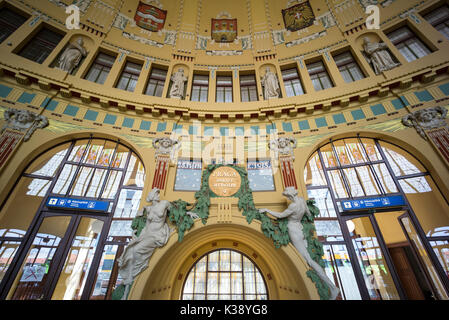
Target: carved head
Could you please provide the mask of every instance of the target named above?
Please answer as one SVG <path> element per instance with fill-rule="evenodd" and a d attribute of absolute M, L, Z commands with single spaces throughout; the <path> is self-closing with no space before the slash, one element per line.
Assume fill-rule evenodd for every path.
<path fill-rule="evenodd" d="M 153 188 L 148 194 L 146 200 L 147 202 L 158 201 L 160 200 L 160 190 L 157 188 Z"/>
<path fill-rule="evenodd" d="M 435 118 L 437 117 L 437 113 L 435 110 L 429 109 L 422 109 L 424 110 L 420 110 L 420 112 L 416 115 L 419 122 L 426 123 L 426 122 L 430 122 Z"/>
<path fill-rule="evenodd" d="M 288 187 L 283 191 L 282 195 L 286 197 L 287 199 L 292 200 L 297 196 L 297 190 L 293 187 Z"/>
<path fill-rule="evenodd" d="M 32 114 L 28 111 L 24 110 L 19 110 L 16 114 L 16 121 L 22 124 L 26 124 L 32 122 L 33 122 L 34 118 Z"/>
<path fill-rule="evenodd" d="M 82 38 L 83 37 L 79 37 L 77 41 L 77 43 L 81 46 L 83 46 L 84 42 Z"/>
<path fill-rule="evenodd" d="M 364 37 L 363 40 L 364 44 L 368 44 L 371 43 L 371 42 L 369 38 L 370 37 Z"/>

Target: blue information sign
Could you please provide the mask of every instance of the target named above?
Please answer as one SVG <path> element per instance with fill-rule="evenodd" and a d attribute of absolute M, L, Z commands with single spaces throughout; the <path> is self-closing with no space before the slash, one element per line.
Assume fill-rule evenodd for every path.
<path fill-rule="evenodd" d="M 64 209 L 68 209 L 85 210 L 101 212 L 107 212 L 109 207 L 110 202 L 108 201 L 85 200 L 79 199 L 69 198 L 53 197 L 49 197 L 46 204 L 48 207 Z"/>
<path fill-rule="evenodd" d="M 347 211 L 362 210 L 377 208 L 392 207 L 405 205 L 405 201 L 402 195 L 396 196 L 388 196 L 384 197 L 370 198 L 358 200 L 351 200 L 341 201 L 343 211 Z"/>

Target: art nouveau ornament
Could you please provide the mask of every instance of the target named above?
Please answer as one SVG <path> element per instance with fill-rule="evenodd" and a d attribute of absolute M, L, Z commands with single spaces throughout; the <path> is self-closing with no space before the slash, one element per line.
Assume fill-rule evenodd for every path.
<path fill-rule="evenodd" d="M 63 54 L 61 55 L 59 59 L 57 68 L 70 73 L 77 67 L 81 61 L 83 57 L 85 57 L 88 53 L 84 47 L 84 43 L 82 38 L 80 36 L 75 43 L 70 43 L 67 47 Z"/>
<path fill-rule="evenodd" d="M 46 127 L 48 125 L 48 121 L 47 117 L 32 112 L 28 110 L 23 110 L 10 108 L 4 112 L 4 118 L 6 121 L 1 130 L 1 134 L 5 129 L 10 129 L 24 133 L 23 141 L 28 141 L 31 136 L 35 131 L 37 129 Z"/>
<path fill-rule="evenodd" d="M 294 160 L 294 150 L 297 146 L 297 142 L 295 138 L 291 137 L 282 137 L 277 139 L 271 140 L 269 144 L 269 148 L 274 151 L 279 153 L 279 155 L 284 156 L 291 156 Z"/>
<path fill-rule="evenodd" d="M 311 257 L 307 249 L 307 243 L 303 231 L 303 226 L 301 221 L 304 215 L 305 214 L 312 217 L 305 200 L 297 195 L 297 190 L 292 187 L 287 187 L 282 194 L 291 202 L 287 209 L 281 213 L 275 212 L 268 209 L 259 209 L 259 213 L 268 213 L 278 219 L 287 218 L 288 222 L 288 233 L 292 243 L 298 252 L 306 261 L 311 268 L 317 273 L 321 280 L 328 285 L 330 292 L 330 300 L 335 300 L 340 291 L 327 276 L 323 268 L 316 262 Z"/>
<path fill-rule="evenodd" d="M 419 110 L 407 115 L 402 118 L 402 123 L 406 126 L 410 127 L 414 127 L 421 136 L 422 137 L 427 140 L 426 131 L 427 130 L 435 129 L 443 127 L 449 128 L 445 120 L 448 112 L 446 108 L 439 106 L 435 107 L 429 108 Z"/>
<path fill-rule="evenodd" d="M 386 44 L 382 42 L 374 43 L 376 42 L 371 42 L 369 38 L 365 36 L 364 43 L 363 47 L 364 51 L 367 56 L 369 61 L 372 65 L 376 74 L 380 74 L 381 72 L 389 70 L 395 68 L 401 64 L 394 62 L 392 57 L 388 50 Z"/>
<path fill-rule="evenodd" d="M 165 137 L 162 138 L 157 138 L 153 140 L 152 144 L 155 150 L 155 153 L 156 157 L 160 155 L 174 156 L 173 155 L 179 145 L 179 142 L 175 140 Z"/>

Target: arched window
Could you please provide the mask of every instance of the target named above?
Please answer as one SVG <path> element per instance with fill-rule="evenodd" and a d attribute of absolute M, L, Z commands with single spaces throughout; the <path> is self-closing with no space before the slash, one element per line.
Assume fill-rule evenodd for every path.
<path fill-rule="evenodd" d="M 109 297 L 115 285 L 120 282 L 114 262 L 132 236 L 131 223 L 139 208 L 145 177 L 145 171 L 142 163 L 136 154 L 126 146 L 116 141 L 104 139 L 91 138 L 76 140 L 61 144 L 43 153 L 30 163 L 12 190 L 0 211 L 0 297 L 10 299 L 105 299 Z"/>
<path fill-rule="evenodd" d="M 224 249 L 211 252 L 199 259 L 189 272 L 183 287 L 183 291 L 181 296 L 183 300 L 268 300 L 268 295 L 265 283 L 260 271 L 250 259 L 246 256 L 237 251 Z"/>
<path fill-rule="evenodd" d="M 447 298 L 449 267 L 449 206 L 430 175 L 421 163 L 409 153 L 396 145 L 375 139 L 356 137 L 333 141 L 319 148 L 309 159 L 304 172 L 304 177 L 309 198 L 314 198 L 320 210 L 320 215 L 315 222 L 318 238 L 324 244 L 327 275 L 340 287 L 344 299 L 430 299 L 432 295 L 438 298 Z M 414 293 L 407 285 L 405 276 L 400 270 L 405 266 L 402 261 L 415 270 L 412 276 L 415 285 L 419 288 Z"/>

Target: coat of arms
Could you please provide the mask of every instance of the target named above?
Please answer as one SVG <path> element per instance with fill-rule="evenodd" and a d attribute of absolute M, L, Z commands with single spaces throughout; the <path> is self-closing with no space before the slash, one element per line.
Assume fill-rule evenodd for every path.
<path fill-rule="evenodd" d="M 211 19 L 211 35 L 212 39 L 216 42 L 232 42 L 236 39 L 237 35 L 237 19 Z"/>
<path fill-rule="evenodd" d="M 282 13 L 286 29 L 290 31 L 296 31 L 308 27 L 314 23 L 315 17 L 312 9 L 310 5 L 309 1 L 308 1 L 298 4 L 286 9 L 282 10 Z"/>
<path fill-rule="evenodd" d="M 136 25 L 149 31 L 156 32 L 160 30 L 164 27 L 165 21 L 167 15 L 167 11 L 158 8 L 141 2 L 139 4 L 134 20 L 135 18 Z"/>

